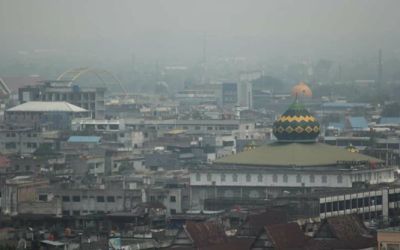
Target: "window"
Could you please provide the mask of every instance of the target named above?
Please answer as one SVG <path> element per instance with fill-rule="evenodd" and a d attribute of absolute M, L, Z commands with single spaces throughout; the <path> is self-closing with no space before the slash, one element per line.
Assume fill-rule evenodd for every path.
<path fill-rule="evenodd" d="M 338 211 L 338 202 L 336 201 L 332 203 L 332 210 L 334 211 Z"/>
<path fill-rule="evenodd" d="M 332 203 L 328 202 L 330 203 L 326 203 L 326 212 L 331 212 L 332 210 Z"/>
<path fill-rule="evenodd" d="M 105 201 L 104 196 L 97 196 L 97 202 L 104 202 Z"/>
<path fill-rule="evenodd" d="M 327 177 L 328 176 L 324 175 L 320 178 L 322 178 L 322 183 L 327 183 Z"/>
<path fill-rule="evenodd" d="M 337 178 L 337 183 L 342 183 L 343 182 L 343 178 L 342 175 L 338 175 Z"/>
<path fill-rule="evenodd" d="M 79 216 L 80 215 L 80 211 L 78 210 L 73 210 L 73 216 Z"/>
<path fill-rule="evenodd" d="M 69 210 L 63 210 L 62 213 L 63 216 L 69 216 L 70 214 Z"/>
<path fill-rule="evenodd" d="M 301 183 L 302 181 L 301 175 L 298 174 L 296 177 L 296 181 L 297 183 Z"/>
<path fill-rule="evenodd" d="M 111 130 L 118 130 L 119 129 L 119 125 L 115 124 L 110 124 L 109 127 Z"/>
<path fill-rule="evenodd" d="M 321 203 L 323 204 L 320 204 L 320 213 L 324 213 L 325 211 L 325 203 Z"/>
<path fill-rule="evenodd" d="M 369 197 L 365 197 L 364 200 L 364 206 L 370 206 L 370 202 Z"/>
<path fill-rule="evenodd" d="M 346 201 L 342 200 L 338 202 L 338 207 L 339 205 L 338 209 L 340 210 L 344 210 L 345 208 L 345 202 Z"/>
<path fill-rule="evenodd" d="M 345 208 L 347 209 L 351 209 L 351 200 L 346 200 L 345 203 Z"/>
<path fill-rule="evenodd" d="M 200 173 L 196 173 L 196 181 L 201 181 L 201 178 Z"/>
<path fill-rule="evenodd" d="M 68 196 L 62 196 L 62 201 L 65 202 L 69 202 L 70 201 L 70 197 Z"/>
<path fill-rule="evenodd" d="M 246 176 L 246 182 L 251 182 L 251 176 L 252 175 L 248 174 Z"/>
<path fill-rule="evenodd" d="M 236 173 L 232 175 L 232 178 L 233 182 L 237 182 L 238 180 L 238 175 Z"/>
<path fill-rule="evenodd" d="M 278 180 L 278 178 L 277 174 L 274 174 L 273 177 L 273 181 L 275 184 Z"/>
<path fill-rule="evenodd" d="M 38 198 L 40 202 L 41 201 L 47 201 L 47 194 L 40 194 Z"/>
<path fill-rule="evenodd" d="M 223 141 L 223 143 L 222 143 L 224 147 L 233 146 L 234 146 L 234 141 Z"/>
<path fill-rule="evenodd" d="M 358 198 L 357 201 L 358 208 L 364 207 L 363 206 L 363 198 Z"/>
<path fill-rule="evenodd" d="M 221 182 L 225 182 L 226 181 L 226 177 L 225 174 L 221 174 Z"/>
<path fill-rule="evenodd" d="M 315 177 L 312 173 L 310 176 L 310 183 L 315 183 Z"/>
<path fill-rule="evenodd" d="M 15 149 L 16 147 L 16 143 L 12 142 L 8 142 L 10 143 L 6 143 L 5 146 L 6 149 Z"/>
<path fill-rule="evenodd" d="M 176 214 L 176 209 L 170 209 L 170 214 Z"/>
<path fill-rule="evenodd" d="M 288 181 L 288 177 L 285 173 L 283 176 L 283 182 L 287 183 Z"/>
<path fill-rule="evenodd" d="M 352 199 L 351 202 L 351 207 L 352 209 L 357 208 L 357 199 Z"/>
<path fill-rule="evenodd" d="M 262 182 L 263 181 L 263 177 L 262 174 L 259 174 L 258 177 L 258 182 Z"/>
<path fill-rule="evenodd" d="M 207 173 L 207 181 L 211 181 L 212 179 L 212 177 L 210 173 Z"/>
<path fill-rule="evenodd" d="M 81 198 L 80 200 L 80 196 L 73 196 L 72 199 L 73 202 L 80 202 Z"/>
<path fill-rule="evenodd" d="M 107 196 L 107 202 L 115 202 L 115 197 L 113 196 Z"/>
<path fill-rule="evenodd" d="M 170 202 L 176 202 L 176 196 L 170 196 Z"/>

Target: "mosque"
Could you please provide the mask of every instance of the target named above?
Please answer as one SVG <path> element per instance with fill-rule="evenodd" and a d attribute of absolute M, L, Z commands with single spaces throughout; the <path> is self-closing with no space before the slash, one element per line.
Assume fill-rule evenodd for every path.
<path fill-rule="evenodd" d="M 384 162 L 376 158 L 361 154 L 357 152 L 317 142 L 320 131 L 320 126 L 317 120 L 305 107 L 301 102 L 301 98 L 312 95 L 311 89 L 304 83 L 300 83 L 291 90 L 294 100 L 287 110 L 273 123 L 273 133 L 277 140 L 269 144 L 247 150 L 237 154 L 218 159 L 211 165 L 190 169 L 191 208 L 202 209 L 205 199 L 267 199 L 279 196 L 285 193 L 307 193 L 316 190 L 349 188 L 366 184 L 375 184 L 393 182 L 395 166 L 386 166 Z"/>

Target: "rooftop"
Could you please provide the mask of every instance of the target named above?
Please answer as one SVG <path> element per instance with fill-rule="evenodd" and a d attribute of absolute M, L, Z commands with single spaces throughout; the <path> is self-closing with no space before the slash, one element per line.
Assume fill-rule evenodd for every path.
<path fill-rule="evenodd" d="M 87 110 L 69 103 L 67 102 L 50 102 L 34 101 L 30 101 L 32 102 L 28 102 L 18 105 L 7 110 L 9 112 L 69 112 L 73 113 L 82 112 L 87 112 Z"/>
<path fill-rule="evenodd" d="M 69 143 L 99 143 L 101 139 L 101 137 L 95 136 L 70 136 L 68 140 Z"/>
<path fill-rule="evenodd" d="M 348 162 L 352 165 L 363 164 L 370 162 L 378 163 L 383 161 L 376 158 L 361 154 L 349 152 L 345 149 L 321 143 L 273 143 L 268 145 L 262 146 L 252 150 L 239 153 L 235 155 L 231 155 L 217 160 L 215 163 L 220 164 L 254 165 L 263 166 L 334 166 L 339 164 Z"/>
<path fill-rule="evenodd" d="M 392 232 L 400 233 L 400 227 L 391 227 L 387 228 L 378 230 L 380 232 L 389 232 L 394 233 Z"/>

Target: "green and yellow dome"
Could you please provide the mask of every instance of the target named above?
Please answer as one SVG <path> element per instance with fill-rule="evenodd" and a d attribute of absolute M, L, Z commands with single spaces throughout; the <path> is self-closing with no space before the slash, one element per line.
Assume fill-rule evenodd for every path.
<path fill-rule="evenodd" d="M 289 106 L 288 110 L 275 121 L 273 125 L 273 133 L 278 140 L 284 142 L 311 142 L 315 141 L 318 136 L 320 132 L 320 125 L 314 116 L 312 116 L 304 106 L 298 102 L 296 97 L 295 102 Z"/>

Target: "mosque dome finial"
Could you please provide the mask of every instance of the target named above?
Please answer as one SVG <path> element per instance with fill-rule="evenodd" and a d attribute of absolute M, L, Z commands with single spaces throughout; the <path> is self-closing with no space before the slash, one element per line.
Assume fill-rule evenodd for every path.
<path fill-rule="evenodd" d="M 320 124 L 312 114 L 299 102 L 297 97 L 302 94 L 308 96 L 312 95 L 311 89 L 306 85 L 304 83 L 300 83 L 292 89 L 292 93 L 296 98 L 295 100 L 283 114 L 274 122 L 273 127 L 273 133 L 278 140 L 284 142 L 311 142 L 315 141 L 319 134 L 320 130 Z"/>

